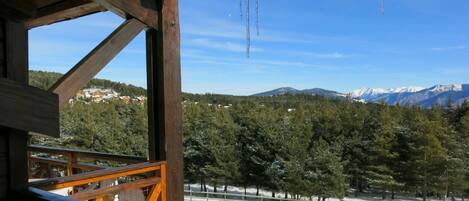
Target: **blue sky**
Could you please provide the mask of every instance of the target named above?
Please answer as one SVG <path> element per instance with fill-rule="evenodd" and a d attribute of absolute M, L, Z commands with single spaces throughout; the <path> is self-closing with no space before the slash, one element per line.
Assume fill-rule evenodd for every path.
<path fill-rule="evenodd" d="M 197 93 L 214 93 L 247 95 L 280 87 L 289 86 L 301 89 L 317 87 L 345 92 L 362 87 L 378 87 L 419 86 L 428 87 L 436 84 L 469 83 L 469 0 L 385 0 L 385 14 L 380 14 L 380 0 L 260 0 L 260 36 L 255 35 L 254 11 L 251 24 L 252 37 L 251 57 L 246 59 L 245 21 L 240 19 L 239 0 L 180 0 L 182 72 L 182 83 L 183 91 Z M 121 23 L 122 19 L 108 12 L 30 30 L 30 65 L 32 69 L 66 72 Z M 145 57 L 144 36 L 141 34 L 97 76 L 145 87 Z M 253 9 L 255 0 L 251 0 Z"/>

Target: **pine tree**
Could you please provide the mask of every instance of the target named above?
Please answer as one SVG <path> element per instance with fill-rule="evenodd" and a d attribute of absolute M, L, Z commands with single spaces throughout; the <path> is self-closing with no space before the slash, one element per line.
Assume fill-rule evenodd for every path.
<path fill-rule="evenodd" d="M 411 156 L 410 157 L 411 160 L 407 162 L 409 166 L 407 167 L 413 170 L 414 186 L 422 194 L 424 201 L 425 201 L 429 192 L 441 192 L 442 187 L 440 179 L 444 173 L 444 165 L 446 157 L 446 151 L 441 140 L 444 136 L 444 130 L 438 122 L 432 121 L 420 114 L 416 114 L 410 127 L 413 140 L 414 146 L 410 147 Z"/>
<path fill-rule="evenodd" d="M 377 187 L 382 189 L 382 198 L 386 199 L 386 191 L 392 191 L 392 192 L 400 186 L 396 179 L 396 174 L 392 168 L 393 164 L 396 162 L 397 154 L 391 149 L 396 143 L 395 129 L 396 123 L 391 114 L 389 107 L 385 105 L 377 105 L 366 122 L 365 132 L 370 134 L 369 137 L 371 141 L 367 150 L 368 160 L 365 169 L 365 176 L 367 184 Z M 394 193 L 391 198 L 394 199 Z"/>
<path fill-rule="evenodd" d="M 207 143 L 210 148 L 210 151 L 214 158 L 214 164 L 209 164 L 206 168 L 207 174 L 211 177 L 215 187 L 218 184 L 222 184 L 226 187 L 229 183 L 235 183 L 239 178 L 239 160 L 238 153 L 236 149 L 237 145 L 236 141 L 238 132 L 236 124 L 233 121 L 227 110 L 221 108 L 217 108 L 211 112 L 216 113 L 213 120 L 214 131 L 209 133 L 211 134 Z"/>
<path fill-rule="evenodd" d="M 307 186 L 311 186 L 308 192 L 308 196 L 317 195 L 318 197 L 325 198 L 335 197 L 341 199 L 345 196 L 346 188 L 347 190 L 346 178 L 340 158 L 338 154 L 334 152 L 330 145 L 325 141 L 321 138 L 312 145 L 312 150 L 311 148 L 309 158 L 307 161 L 305 174 L 305 178 L 307 181 Z"/>

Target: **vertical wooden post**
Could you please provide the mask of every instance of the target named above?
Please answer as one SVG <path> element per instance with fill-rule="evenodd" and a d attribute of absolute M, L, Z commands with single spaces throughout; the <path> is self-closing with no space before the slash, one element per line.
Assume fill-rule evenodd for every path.
<path fill-rule="evenodd" d="M 5 56 L 3 65 L 0 65 L 0 77 L 6 78 L 27 85 L 28 83 L 28 39 L 27 30 L 22 23 L 18 23 L 8 20 L 3 20 L 4 36 L 3 40 L 4 44 L 3 50 Z M 28 177 L 27 148 L 28 132 L 15 129 L 2 127 L 0 130 L 0 135 L 6 136 L 7 146 L 8 179 L 7 187 L 9 191 L 19 191 L 23 190 L 27 187 Z"/>
<path fill-rule="evenodd" d="M 30 159 L 32 155 L 32 154 L 29 150 L 27 153 L 28 160 L 27 158 L 28 164 L 28 168 L 27 166 L 28 170 L 27 168 L 28 176 L 28 178 L 32 178 L 33 174 L 32 176 L 32 171 L 33 163 Z"/>
<path fill-rule="evenodd" d="M 167 170 L 166 165 L 164 162 L 161 166 L 161 190 L 161 201 L 167 201 L 167 176 L 166 178 Z"/>
<path fill-rule="evenodd" d="M 67 176 L 69 176 L 73 175 L 73 167 L 74 165 L 77 161 L 76 157 L 74 153 L 69 153 L 67 156 Z"/>
<path fill-rule="evenodd" d="M 178 0 L 155 0 L 158 14 L 158 30 L 151 28 L 146 31 L 147 49 L 147 77 L 149 133 L 149 158 L 152 160 L 167 160 L 167 165 L 166 194 L 168 200 L 175 201 L 180 201 L 184 200 L 182 144 L 182 123 L 180 61 L 180 37 L 178 7 Z"/>

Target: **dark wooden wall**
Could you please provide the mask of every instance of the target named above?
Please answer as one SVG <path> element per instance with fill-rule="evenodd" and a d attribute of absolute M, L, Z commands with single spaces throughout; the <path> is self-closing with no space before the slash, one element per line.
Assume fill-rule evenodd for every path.
<path fill-rule="evenodd" d="M 0 201 L 6 200 L 9 192 L 25 190 L 27 184 L 27 151 L 26 153 L 28 132 L 0 126 Z M 27 30 L 22 23 L 18 23 L 0 18 L 0 77 L 12 80 L 22 84 L 27 85 L 28 81 L 28 61 Z M 0 113 L 0 118 L 9 118 L 3 117 Z"/>
<path fill-rule="evenodd" d="M 4 200 L 5 199 L 8 185 L 7 186 L 8 181 L 7 176 L 7 163 L 8 165 L 7 156 L 6 158 L 7 152 L 6 147 L 7 147 L 6 143 L 7 139 L 6 139 L 5 135 L 0 135 L 0 200 Z M 2 132 L 1 129 L 0 127 L 0 132 Z"/>
<path fill-rule="evenodd" d="M 7 186 L 7 181 L 8 183 L 7 176 L 7 163 L 8 165 L 7 156 L 7 144 L 6 142 L 7 140 L 5 135 L 0 134 L 0 200 L 4 200 L 6 196 Z M 4 23 L 2 19 L 0 19 L 0 71 L 1 69 L 0 75 L 2 75 L 5 67 L 4 62 L 5 55 L 4 54 Z M 2 133 L 2 129 L 0 126 L 0 133 Z"/>

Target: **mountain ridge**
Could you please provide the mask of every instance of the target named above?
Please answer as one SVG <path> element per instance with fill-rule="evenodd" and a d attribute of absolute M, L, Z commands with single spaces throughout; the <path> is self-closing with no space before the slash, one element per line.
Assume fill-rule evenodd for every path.
<path fill-rule="evenodd" d="M 427 88 L 416 86 L 391 88 L 387 89 L 381 88 L 362 88 L 346 93 L 342 93 L 335 91 L 320 88 L 304 89 L 301 90 L 290 87 L 283 87 L 272 90 L 251 95 L 252 96 L 276 96 L 288 94 L 304 94 L 324 96 L 330 98 L 341 98 L 348 97 L 354 100 L 362 102 L 369 102 L 373 103 L 384 102 L 391 105 L 395 105 L 418 106 L 428 108 L 434 105 L 440 105 L 445 106 L 449 104 L 461 105 L 464 101 L 469 100 L 469 84 L 454 84 L 442 85 L 438 84 Z"/>
<path fill-rule="evenodd" d="M 276 96 L 290 94 L 294 95 L 299 94 L 317 95 L 327 97 L 337 98 L 341 97 L 345 97 L 345 95 L 341 93 L 335 91 L 323 89 L 321 88 L 315 88 L 299 90 L 291 87 L 282 87 L 276 89 L 264 92 L 258 93 L 251 95 L 252 96 L 260 96 L 258 97 L 267 96 Z"/>

